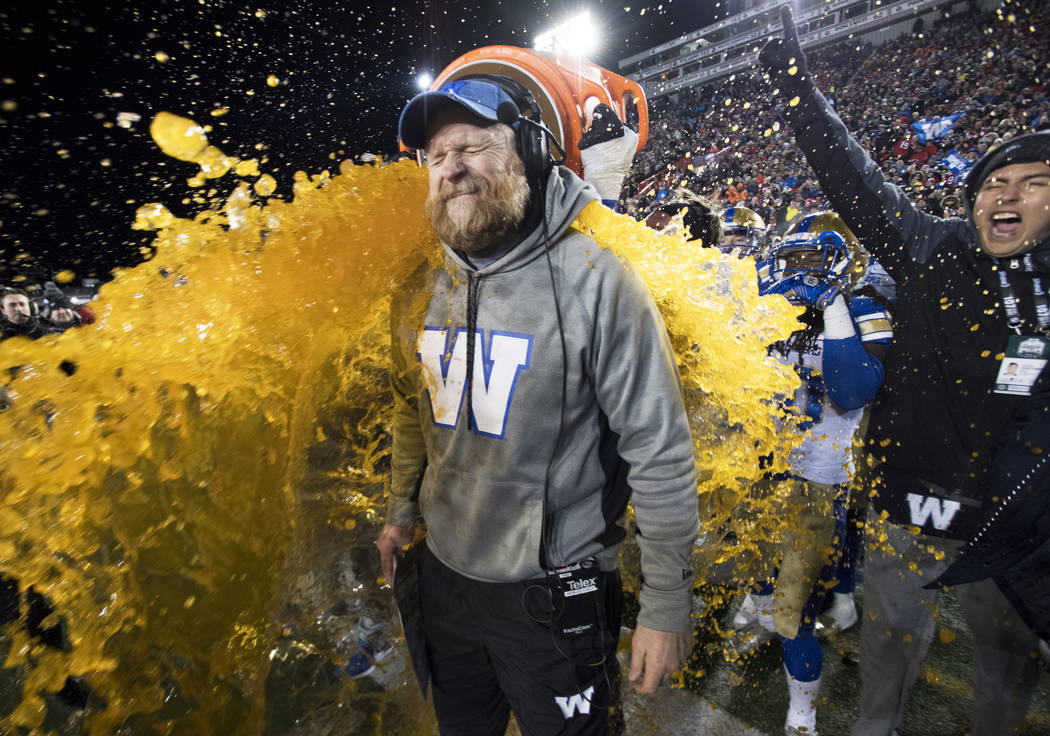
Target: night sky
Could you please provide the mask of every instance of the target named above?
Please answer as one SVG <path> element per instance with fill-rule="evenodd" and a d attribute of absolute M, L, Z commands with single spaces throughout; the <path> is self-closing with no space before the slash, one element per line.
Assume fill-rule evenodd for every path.
<path fill-rule="evenodd" d="M 195 208 L 178 204 L 192 192 L 185 183 L 198 166 L 164 157 L 148 135 L 149 122 L 157 112 L 166 110 L 212 126 L 208 141 L 238 158 L 267 157 L 262 169 L 275 176 L 285 192 L 295 170 L 317 173 L 359 153 L 396 151 L 396 120 L 402 104 L 416 91 L 415 78 L 422 72 L 436 73 L 458 56 L 481 45 L 499 44 L 530 46 L 535 35 L 585 9 L 600 23 L 605 44 L 593 61 L 616 71 L 619 59 L 708 23 L 719 8 L 714 2 L 569 0 L 328 2 L 236 2 L 193 0 L 117 3 L 16 0 L 15 8 L 0 12 L 0 132 L 0 171 L 4 172 L 0 208 L 0 286 L 21 274 L 38 281 L 61 269 L 104 278 L 113 267 L 138 264 L 151 236 L 129 229 L 138 205 L 159 200 L 181 215 L 192 215 Z M 216 185 L 228 192 L 236 178 L 229 174 Z"/>

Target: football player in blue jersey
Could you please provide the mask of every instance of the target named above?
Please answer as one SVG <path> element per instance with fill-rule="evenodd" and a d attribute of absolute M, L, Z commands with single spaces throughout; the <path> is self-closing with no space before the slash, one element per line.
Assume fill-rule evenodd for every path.
<path fill-rule="evenodd" d="M 853 470 L 852 443 L 866 408 L 883 382 L 883 357 L 893 335 L 885 303 L 871 288 L 853 289 L 862 278 L 868 258 L 858 242 L 836 213 L 827 212 L 803 217 L 758 265 L 760 294 L 780 294 L 793 303 L 806 308 L 799 320 L 806 326 L 770 348 L 775 358 L 793 366 L 802 381 L 788 408 L 801 418 L 797 426 L 806 435 L 788 459 L 792 474 L 777 480 L 790 485 L 780 493 L 792 517 L 775 560 L 778 569 L 759 576 L 744 609 L 753 611 L 758 627 L 780 636 L 791 699 L 784 730 L 786 734 L 816 734 L 816 701 L 822 666 L 822 650 L 813 632 L 818 613 L 836 574 L 836 558 L 845 535 L 848 486 Z"/>
<path fill-rule="evenodd" d="M 837 582 L 825 610 L 820 616 L 816 625 L 817 637 L 831 636 L 854 626 L 858 622 L 859 617 L 854 599 L 857 566 L 859 561 L 861 531 L 873 485 L 872 468 L 872 456 L 865 452 L 860 442 L 854 442 L 853 452 L 856 468 L 851 482 L 850 501 L 847 517 L 845 535 L 839 550 L 838 569 L 834 577 Z M 853 293 L 875 299 L 892 310 L 896 302 L 896 283 L 879 262 L 869 255 L 863 274 L 853 287 Z M 854 437 L 859 440 L 866 436 L 870 410 L 866 410 L 860 426 Z"/>
<path fill-rule="evenodd" d="M 767 237 L 767 228 L 763 219 L 755 212 L 747 207 L 739 206 L 735 206 L 725 209 L 721 215 L 722 235 L 718 248 L 724 253 L 736 254 L 739 259 L 748 256 L 756 258 L 760 256 Z"/>

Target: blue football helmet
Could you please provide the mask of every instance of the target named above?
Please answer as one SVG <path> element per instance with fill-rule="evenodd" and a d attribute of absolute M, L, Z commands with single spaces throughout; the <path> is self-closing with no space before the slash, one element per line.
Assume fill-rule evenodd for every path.
<path fill-rule="evenodd" d="M 722 226 L 722 235 L 718 249 L 724 253 L 734 253 L 741 257 L 748 255 L 753 257 L 758 255 L 765 240 L 767 231 L 766 224 L 758 214 L 749 208 L 740 206 L 736 206 L 726 209 L 722 214 L 721 220 Z"/>
<path fill-rule="evenodd" d="M 840 293 L 849 289 L 851 276 L 850 265 L 859 249 L 859 244 L 834 212 L 803 217 L 757 266 L 760 294 L 781 294 L 796 304 L 814 306 L 822 310 Z M 839 224 L 850 240 L 835 225 Z"/>

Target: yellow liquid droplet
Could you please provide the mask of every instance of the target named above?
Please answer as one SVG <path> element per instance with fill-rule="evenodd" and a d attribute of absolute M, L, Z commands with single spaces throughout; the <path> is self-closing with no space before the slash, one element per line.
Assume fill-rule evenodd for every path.
<path fill-rule="evenodd" d="M 234 166 L 234 171 L 238 177 L 252 177 L 259 176 L 258 159 L 249 159 L 240 161 Z"/>
<path fill-rule="evenodd" d="M 257 181 L 254 186 L 254 189 L 257 194 L 261 196 L 271 196 L 276 190 L 276 180 L 270 174 L 263 174 Z"/>
<path fill-rule="evenodd" d="M 185 161 L 196 162 L 208 145 L 206 136 L 202 127 L 192 120 L 166 112 L 159 112 L 151 123 L 150 128 L 151 136 L 165 154 L 174 158 Z"/>
<path fill-rule="evenodd" d="M 156 60 L 161 63 L 166 63 L 170 58 L 166 52 L 158 50 L 154 56 Z"/>
<path fill-rule="evenodd" d="M 269 87 L 277 87 L 280 83 L 281 80 L 274 74 L 271 74 L 267 77 L 266 82 Z"/>

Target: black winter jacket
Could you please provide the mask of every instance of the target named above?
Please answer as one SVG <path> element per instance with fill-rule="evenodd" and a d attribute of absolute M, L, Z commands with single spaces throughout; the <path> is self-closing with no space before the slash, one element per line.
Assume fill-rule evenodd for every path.
<path fill-rule="evenodd" d="M 39 317 L 30 317 L 25 323 L 15 324 L 0 315 L 0 341 L 15 337 L 26 337 L 34 340 L 45 335 L 61 332 Z"/>
<path fill-rule="evenodd" d="M 865 246 L 897 281 L 894 341 L 886 361 L 886 378 L 873 406 L 868 437 L 868 451 L 882 464 L 881 485 L 873 499 L 876 510 L 887 512 L 892 522 L 920 527 L 923 533 L 964 540 L 976 533 L 991 502 L 988 471 L 1011 426 L 1022 416 L 1027 398 L 993 393 L 993 385 L 1010 335 L 998 285 L 998 268 L 1006 268 L 1029 333 L 1036 325 L 1032 278 L 1019 259 L 995 260 L 979 249 L 976 232 L 969 221 L 958 218 L 942 219 L 919 211 L 899 188 L 885 181 L 878 167 L 850 135 L 821 93 L 814 87 L 783 112 L 832 205 Z"/>
<path fill-rule="evenodd" d="M 1044 370 L 1028 403 L 1028 410 L 1023 420 L 1009 435 L 1007 441 L 996 456 L 989 478 L 989 493 L 998 500 L 975 539 L 961 549 L 961 555 L 933 585 L 951 585 L 972 582 L 992 577 L 1028 625 L 1044 640 L 1050 640 L 1050 587 L 1046 584 L 1050 571 L 1050 372 Z"/>

